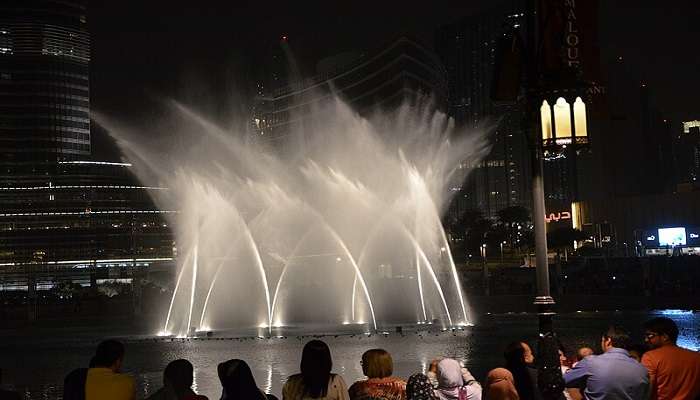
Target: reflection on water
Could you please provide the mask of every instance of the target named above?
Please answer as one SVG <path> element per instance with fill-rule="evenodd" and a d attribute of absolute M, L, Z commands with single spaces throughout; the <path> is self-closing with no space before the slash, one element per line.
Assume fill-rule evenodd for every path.
<path fill-rule="evenodd" d="M 431 360 L 438 356 L 448 356 L 463 360 L 477 379 L 482 380 L 489 369 L 501 365 L 502 348 L 512 340 L 535 340 L 537 318 L 533 315 L 493 315 L 471 330 L 462 332 L 422 333 L 407 332 L 403 335 L 382 335 L 326 336 L 322 338 L 331 348 L 335 372 L 342 374 L 348 384 L 363 378 L 360 362 L 362 353 L 371 348 L 384 348 L 393 355 L 395 375 L 406 378 L 413 373 L 427 370 Z M 156 391 L 162 384 L 162 372 L 169 361 L 184 357 L 192 362 L 196 372 L 194 383 L 197 391 L 213 399 L 219 398 L 221 392 L 216 369 L 218 363 L 234 358 L 244 359 L 249 363 L 258 385 L 265 391 L 279 396 L 286 377 L 298 372 L 301 350 L 310 337 L 291 337 L 287 338 L 240 340 L 236 339 L 153 341 L 126 339 L 125 371 L 136 377 L 138 388 L 138 399 Z M 86 365 L 99 338 L 91 342 L 71 343 L 67 337 L 58 337 L 41 342 L 0 343 L 0 363 L 7 386 L 20 390 L 27 399 L 60 399 L 63 377 L 72 369 Z M 674 319 L 680 327 L 679 346 L 700 350 L 700 313 L 661 311 L 654 313 L 600 313 L 586 312 L 557 316 L 557 332 L 566 346 L 572 349 L 585 345 L 596 347 L 600 333 L 611 321 L 622 325 L 634 334 L 634 339 L 641 342 L 642 323 L 651 316 L 664 315 Z"/>
<path fill-rule="evenodd" d="M 268 365 L 267 374 L 267 378 L 265 382 L 265 384 L 262 388 L 267 394 L 271 393 L 272 387 L 272 365 Z"/>
<path fill-rule="evenodd" d="M 700 334 L 698 324 L 700 323 L 700 319 L 697 312 L 685 310 L 678 310 L 673 309 L 669 310 L 661 310 L 656 313 L 657 314 L 671 318 L 678 324 L 679 330 L 679 336 L 677 340 L 678 347 L 679 346 L 696 351 L 700 351 Z"/>

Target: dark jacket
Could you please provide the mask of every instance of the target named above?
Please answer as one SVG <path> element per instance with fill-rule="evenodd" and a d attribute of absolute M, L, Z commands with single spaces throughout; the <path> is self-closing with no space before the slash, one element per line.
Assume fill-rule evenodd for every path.
<path fill-rule="evenodd" d="M 63 400 L 85 400 L 85 387 L 88 369 L 86 368 L 79 368 L 72 371 L 64 378 Z"/>

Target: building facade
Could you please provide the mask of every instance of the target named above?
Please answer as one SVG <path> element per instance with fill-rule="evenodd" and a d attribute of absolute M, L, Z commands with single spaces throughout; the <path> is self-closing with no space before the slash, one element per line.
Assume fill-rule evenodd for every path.
<path fill-rule="evenodd" d="M 458 214 L 468 209 L 478 209 L 490 218 L 495 218 L 499 210 L 512 206 L 529 206 L 531 194 L 529 190 L 530 170 L 526 133 L 523 129 L 524 110 L 520 104 L 495 104 L 491 98 L 491 89 L 495 67 L 498 39 L 506 30 L 519 28 L 525 16 L 515 7 L 463 18 L 455 23 L 441 27 L 436 31 L 435 48 L 446 69 L 448 78 L 448 111 L 458 124 L 474 128 L 492 128 L 492 151 L 485 159 L 475 163 L 467 163 L 467 178 L 453 204 L 450 212 Z"/>
<path fill-rule="evenodd" d="M 119 280 L 123 283 L 131 282 L 136 273 L 160 267 L 169 274 L 174 270 L 175 246 L 169 223 L 173 210 L 160 210 L 154 205 L 153 197 L 166 192 L 166 188 L 146 187 L 138 183 L 128 164 L 92 160 L 91 153 L 89 84 L 90 40 L 86 18 L 86 2 L 81 0 L 8 0 L 0 3 L 0 291 L 3 302 L 16 301 L 20 308 L 28 304 L 29 318 L 35 318 L 37 303 L 61 285 L 78 285 L 93 288 L 107 280 Z"/>
<path fill-rule="evenodd" d="M 686 121 L 682 123 L 682 128 L 678 131 L 674 141 L 675 146 L 674 153 L 676 161 L 675 167 L 676 175 L 677 190 L 685 191 L 690 190 L 700 190 L 700 121 L 695 120 L 691 121 Z"/>
<path fill-rule="evenodd" d="M 35 174 L 36 166 L 27 174 L 16 174 L 0 177 L 0 274 L 3 290 L 25 290 L 32 280 L 40 287 L 49 287 L 57 282 L 66 281 L 88 285 L 98 270 L 106 279 L 110 267 L 114 269 L 172 263 L 174 242 L 168 228 L 168 216 L 175 215 L 174 211 L 160 210 L 155 207 L 152 198 L 168 189 L 160 187 L 146 187 L 139 184 L 129 170 L 130 164 L 122 163 L 83 161 L 63 161 L 44 169 L 42 174 Z"/>
<path fill-rule="evenodd" d="M 269 86 L 260 92 L 254 111 L 254 124 L 257 140 L 269 143 L 284 143 L 295 125 L 303 122 L 317 105 L 329 99 L 332 93 L 340 97 L 361 114 L 375 111 L 379 108 L 391 108 L 396 106 L 418 94 L 431 95 L 438 108 L 445 108 L 447 90 L 443 67 L 436 56 L 421 44 L 407 37 L 401 37 L 388 45 L 368 54 L 356 53 L 346 53 L 323 60 L 318 63 L 316 76 L 308 78 L 299 78 L 278 87 Z"/>
<path fill-rule="evenodd" d="M 60 161 L 88 159 L 90 153 L 89 84 L 90 38 L 86 25 L 86 6 L 83 0 L 6 0 L 0 6 L 0 161 L 6 169 L 22 164 L 54 163 Z"/>

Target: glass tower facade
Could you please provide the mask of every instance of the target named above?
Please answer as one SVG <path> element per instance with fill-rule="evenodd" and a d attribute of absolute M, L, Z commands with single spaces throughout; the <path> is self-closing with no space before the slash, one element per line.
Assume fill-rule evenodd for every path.
<path fill-rule="evenodd" d="M 460 215 L 467 210 L 480 210 L 486 217 L 495 218 L 499 210 L 515 205 L 530 207 L 530 169 L 526 134 L 522 126 L 524 111 L 520 104 L 506 105 L 494 104 L 491 98 L 491 84 L 494 72 L 498 39 L 506 30 L 519 27 L 523 23 L 524 15 L 517 11 L 517 6 L 461 19 L 451 24 L 440 27 L 435 34 L 435 48 L 447 71 L 449 113 L 455 120 L 457 124 L 472 127 L 493 126 L 491 138 L 492 150 L 485 159 L 477 161 L 465 160 L 462 166 L 467 179 L 461 187 L 452 189 L 459 192 L 450 208 L 450 214 Z"/>
<path fill-rule="evenodd" d="M 86 6 L 83 0 L 5 0 L 0 5 L 0 162 L 9 173 L 18 166 L 86 159 L 90 157 L 89 81 L 90 39 L 86 24 Z"/>

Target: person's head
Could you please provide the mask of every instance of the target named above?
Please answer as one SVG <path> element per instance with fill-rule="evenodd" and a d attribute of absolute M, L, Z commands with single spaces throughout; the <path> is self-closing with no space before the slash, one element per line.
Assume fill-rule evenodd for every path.
<path fill-rule="evenodd" d="M 487 390 L 488 398 L 492 400 L 517 400 L 519 397 L 515 387 L 514 378 L 509 370 L 502 368 L 497 368 L 490 371 L 487 376 Z"/>
<path fill-rule="evenodd" d="M 362 369 L 364 374 L 369 378 L 383 378 L 391 376 L 393 372 L 393 361 L 391 355 L 386 351 L 382 349 L 372 349 L 365 352 L 362 356 Z"/>
<path fill-rule="evenodd" d="M 559 357 L 559 361 L 561 366 L 568 366 L 568 359 L 563 349 L 561 347 L 558 351 Z"/>
<path fill-rule="evenodd" d="M 187 360 L 183 359 L 179 359 L 171 362 L 167 365 L 163 373 L 163 382 L 164 386 L 172 388 L 178 396 L 182 396 L 191 388 L 193 381 L 193 376 L 194 370 L 192 364 Z"/>
<path fill-rule="evenodd" d="M 444 358 L 438 364 L 438 371 L 437 375 L 438 379 L 438 389 L 449 389 L 463 386 L 464 384 L 462 374 L 462 367 L 458 361 L 450 358 Z"/>
<path fill-rule="evenodd" d="M 264 395 L 258 388 L 252 373 L 249 367 L 245 361 L 238 359 L 233 359 L 219 364 L 217 368 L 218 375 L 223 388 L 224 395 L 221 397 L 227 400 L 237 399 L 246 400 L 250 399 L 255 400 L 259 400 L 264 399 Z"/>
<path fill-rule="evenodd" d="M 406 400 L 439 400 L 435 393 L 432 385 L 428 377 L 421 373 L 417 373 L 410 376 L 406 385 Z"/>
<path fill-rule="evenodd" d="M 507 364 L 513 366 L 521 364 L 532 364 L 534 361 L 534 356 L 532 351 L 530 347 L 527 343 L 518 341 L 519 342 L 513 342 L 509 344 L 504 352 L 504 356 Z"/>
<path fill-rule="evenodd" d="M 524 360 L 526 364 L 530 364 L 534 363 L 534 354 L 530 346 L 525 342 L 521 342 L 521 346 L 523 347 L 524 355 Z"/>
<path fill-rule="evenodd" d="M 647 321 L 644 325 L 645 332 L 644 336 L 647 346 L 652 349 L 658 348 L 667 345 L 675 345 L 679 333 L 678 328 L 675 322 L 669 318 L 663 317 L 657 317 Z"/>
<path fill-rule="evenodd" d="M 601 348 L 603 352 L 605 352 L 612 348 L 618 348 L 627 349 L 630 343 L 630 338 L 628 333 L 619 326 L 610 326 L 606 331 L 602 333 L 601 338 Z"/>
<path fill-rule="evenodd" d="M 125 350 L 124 346 L 121 342 L 114 340 L 106 340 L 98 344 L 95 355 L 91 361 L 94 361 L 94 367 L 109 368 L 116 372 L 121 368 L 123 361 Z"/>
<path fill-rule="evenodd" d="M 317 340 L 311 340 L 303 348 L 300 366 L 301 373 L 304 386 L 304 393 L 313 398 L 326 397 L 328 384 L 331 376 L 332 360 L 329 347 L 323 341 Z"/>
<path fill-rule="evenodd" d="M 438 364 L 444 357 L 437 357 L 431 361 L 431 363 L 429 367 L 429 372 L 431 372 L 437 374 L 437 370 Z"/>
<path fill-rule="evenodd" d="M 506 362 L 506 368 L 513 374 L 515 381 L 515 386 L 521 397 L 526 398 L 533 396 L 533 389 L 534 385 L 531 380 L 530 374 L 527 366 L 526 357 L 532 362 L 534 362 L 534 357 L 530 348 L 527 346 L 529 357 L 526 353 L 525 343 L 520 341 L 511 343 L 505 348 L 504 355 Z"/>
<path fill-rule="evenodd" d="M 631 357 L 635 359 L 637 362 L 641 362 L 641 359 L 646 350 L 645 346 L 640 344 L 634 344 L 629 346 L 628 351 Z"/>
<path fill-rule="evenodd" d="M 589 356 L 593 355 L 594 353 L 593 349 L 589 347 L 582 347 L 578 349 L 577 353 L 577 357 L 578 361 L 580 361 Z"/>

